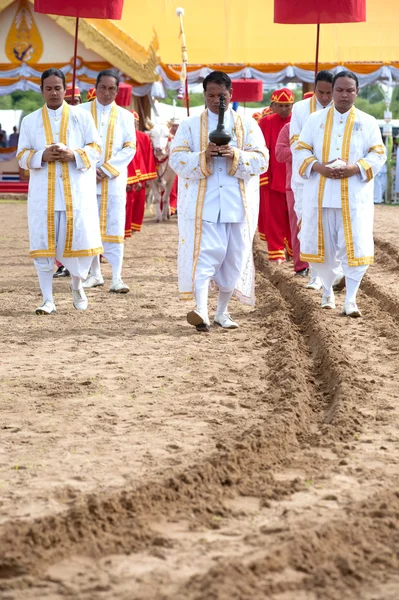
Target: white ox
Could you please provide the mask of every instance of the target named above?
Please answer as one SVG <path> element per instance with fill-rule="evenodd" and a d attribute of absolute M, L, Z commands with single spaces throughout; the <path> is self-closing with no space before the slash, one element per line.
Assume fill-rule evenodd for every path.
<path fill-rule="evenodd" d="M 154 124 L 149 133 L 154 153 L 158 177 L 153 182 L 152 188 L 156 212 L 156 221 L 167 220 L 170 215 L 170 195 L 175 178 L 175 173 L 169 165 L 170 143 L 171 141 L 169 129 L 166 124 Z M 160 207 L 161 197 L 163 206 L 162 211 Z"/>

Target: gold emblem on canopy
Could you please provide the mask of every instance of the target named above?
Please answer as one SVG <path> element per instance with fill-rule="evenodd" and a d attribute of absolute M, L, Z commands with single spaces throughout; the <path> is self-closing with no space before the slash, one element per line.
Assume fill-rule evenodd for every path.
<path fill-rule="evenodd" d="M 35 22 L 28 0 L 20 0 L 6 40 L 6 55 L 12 63 L 37 63 L 41 58 L 43 51 L 43 45 L 41 36 Z"/>

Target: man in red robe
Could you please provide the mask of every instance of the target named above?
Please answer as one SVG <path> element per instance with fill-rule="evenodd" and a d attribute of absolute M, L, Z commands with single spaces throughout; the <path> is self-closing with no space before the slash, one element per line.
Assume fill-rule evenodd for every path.
<path fill-rule="evenodd" d="M 287 122 L 281 130 L 279 134 L 276 146 L 276 157 L 279 162 L 286 164 L 286 194 L 289 220 L 291 235 L 291 246 L 293 253 L 294 270 L 297 276 L 307 277 L 309 271 L 309 267 L 308 263 L 301 260 L 300 255 L 300 245 L 298 237 L 298 219 L 294 209 L 294 195 L 291 187 L 292 169 L 292 155 L 290 141 L 290 123 Z"/>
<path fill-rule="evenodd" d="M 138 130 L 138 126 L 139 118 L 138 114 L 134 111 L 136 127 L 136 141 L 137 147 L 135 156 L 128 167 L 128 180 L 127 203 L 125 233 L 125 237 L 130 237 L 131 232 L 140 232 L 142 225 L 144 216 L 146 199 L 146 182 L 156 179 L 157 175 L 155 162 L 151 142 L 148 135 Z"/>
<path fill-rule="evenodd" d="M 282 88 L 273 92 L 271 99 L 274 114 L 265 115 L 258 123 L 263 133 L 270 155 L 269 168 L 267 172 L 260 177 L 260 206 L 258 227 L 260 238 L 268 243 L 268 259 L 279 263 L 284 261 L 287 253 L 292 257 L 291 239 L 286 194 L 286 164 L 278 162 L 275 151 L 279 133 L 286 123 L 290 121 L 292 108 L 295 96 L 289 88 Z"/>
<path fill-rule="evenodd" d="M 138 132 L 139 115 L 133 110 L 133 115 L 135 120 L 136 132 L 136 153 L 132 160 L 129 164 L 127 168 L 126 204 L 125 233 L 124 238 L 126 239 L 131 237 L 132 233 L 132 218 L 134 198 L 134 188 L 141 187 L 140 180 L 141 170 L 140 172 L 141 162 L 141 155 L 139 143 Z"/>

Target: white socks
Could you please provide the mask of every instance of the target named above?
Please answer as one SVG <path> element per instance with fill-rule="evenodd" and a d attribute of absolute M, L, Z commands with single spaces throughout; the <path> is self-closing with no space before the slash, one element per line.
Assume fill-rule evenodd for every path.
<path fill-rule="evenodd" d="M 334 294 L 332 286 L 328 289 L 326 288 L 325 287 L 323 283 L 322 291 L 322 295 L 327 297 L 333 295 L 335 295 Z"/>
<path fill-rule="evenodd" d="M 196 288 L 195 291 L 195 295 L 196 307 L 203 317 L 209 320 L 208 311 L 208 292 L 209 288 L 208 285 L 206 287 Z M 225 292 L 219 291 L 218 304 L 216 314 L 219 315 L 226 314 L 228 311 L 228 305 L 232 296 L 233 291 Z"/>
<path fill-rule="evenodd" d="M 345 303 L 347 303 L 351 302 L 356 303 L 356 298 L 357 292 L 360 286 L 361 281 L 357 281 L 348 277 L 346 277 L 346 292 Z"/>
<path fill-rule="evenodd" d="M 71 275 L 71 287 L 73 291 L 79 290 L 82 286 L 82 281 L 79 277 Z"/>
<path fill-rule="evenodd" d="M 96 254 L 93 258 L 91 265 L 91 275 L 92 275 L 97 278 L 101 278 L 100 256 Z"/>
<path fill-rule="evenodd" d="M 229 292 L 225 292 L 219 291 L 218 302 L 218 304 L 216 314 L 218 315 L 227 314 L 228 312 L 228 305 L 232 296 L 233 292 L 233 291 Z"/>
<path fill-rule="evenodd" d="M 209 320 L 208 311 L 208 285 L 199 289 L 195 287 L 195 297 L 196 307 L 203 317 Z"/>
<path fill-rule="evenodd" d="M 53 296 L 53 270 L 45 270 L 47 271 L 37 269 L 37 272 L 40 286 L 43 297 L 43 303 L 47 300 L 54 303 Z"/>

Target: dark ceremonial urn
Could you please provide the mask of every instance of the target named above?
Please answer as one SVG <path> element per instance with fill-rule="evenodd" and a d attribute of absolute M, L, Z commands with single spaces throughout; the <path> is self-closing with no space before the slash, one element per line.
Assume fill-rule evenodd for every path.
<path fill-rule="evenodd" d="M 218 121 L 217 128 L 209 134 L 209 141 L 219 146 L 228 145 L 231 140 L 231 135 L 225 130 L 224 123 L 224 116 L 226 108 L 224 95 L 220 95 L 220 100 L 218 112 Z"/>

